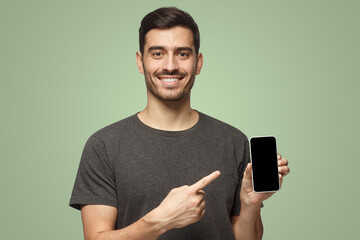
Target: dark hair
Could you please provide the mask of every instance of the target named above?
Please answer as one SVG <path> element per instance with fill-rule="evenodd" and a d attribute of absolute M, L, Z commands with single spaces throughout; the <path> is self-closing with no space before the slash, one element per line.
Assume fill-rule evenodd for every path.
<path fill-rule="evenodd" d="M 164 29 L 168 29 L 173 27 L 180 26 L 188 28 L 192 31 L 193 35 L 193 39 L 196 55 L 198 54 L 200 46 L 200 35 L 199 30 L 197 25 L 191 16 L 186 12 L 179 9 L 175 7 L 165 7 L 154 10 L 154 11 L 149 13 L 142 19 L 140 28 L 139 29 L 139 38 L 140 52 L 143 54 L 145 42 L 145 37 L 148 32 L 153 29 L 157 28 Z"/>

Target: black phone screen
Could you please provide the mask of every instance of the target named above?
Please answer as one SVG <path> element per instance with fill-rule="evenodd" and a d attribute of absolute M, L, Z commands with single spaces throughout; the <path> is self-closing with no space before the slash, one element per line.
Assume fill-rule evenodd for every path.
<path fill-rule="evenodd" d="M 279 190 L 279 179 L 276 144 L 276 140 L 275 137 L 271 136 L 266 137 L 254 137 L 250 139 L 250 147 L 252 167 L 253 185 L 254 191 L 259 192 L 266 192 L 275 191 Z"/>

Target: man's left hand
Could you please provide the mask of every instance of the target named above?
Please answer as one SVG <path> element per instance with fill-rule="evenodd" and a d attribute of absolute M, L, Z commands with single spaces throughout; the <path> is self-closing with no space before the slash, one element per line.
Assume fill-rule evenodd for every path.
<path fill-rule="evenodd" d="M 270 192 L 260 193 L 256 192 L 253 190 L 252 179 L 252 165 L 250 162 L 245 169 L 242 184 L 240 195 L 240 197 L 242 204 L 249 206 L 260 206 L 262 202 L 272 196 L 275 192 Z M 283 180 L 284 177 L 288 174 L 289 174 L 290 170 L 288 166 L 288 161 L 279 154 L 278 155 L 278 169 L 279 173 L 280 187 L 281 187 Z"/>

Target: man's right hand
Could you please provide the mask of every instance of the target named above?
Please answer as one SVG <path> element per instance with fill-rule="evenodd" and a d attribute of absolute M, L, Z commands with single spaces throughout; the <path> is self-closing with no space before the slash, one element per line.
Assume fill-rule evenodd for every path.
<path fill-rule="evenodd" d="M 116 219 L 118 208 L 104 205 L 83 205 L 81 210 L 84 229 L 85 240 L 127 239 L 140 240 L 153 240 L 158 239 L 160 235 L 173 228 L 181 228 L 196 222 L 201 219 L 205 212 L 205 202 L 204 197 L 205 193 L 202 189 L 216 179 L 220 175 L 220 171 L 216 171 L 190 186 L 184 186 L 173 189 L 169 193 L 159 206 L 134 223 L 122 229 L 115 230 Z"/>
<path fill-rule="evenodd" d="M 161 203 L 160 205 L 148 214 L 145 218 L 149 221 L 160 225 L 164 232 L 165 232 L 173 228 L 181 228 L 196 222 L 200 220 L 204 216 L 205 212 L 205 193 L 202 189 L 212 182 L 218 177 L 220 176 L 220 171 L 216 171 L 203 178 L 194 184 L 190 186 L 186 185 L 181 187 L 172 189 L 167 196 Z"/>

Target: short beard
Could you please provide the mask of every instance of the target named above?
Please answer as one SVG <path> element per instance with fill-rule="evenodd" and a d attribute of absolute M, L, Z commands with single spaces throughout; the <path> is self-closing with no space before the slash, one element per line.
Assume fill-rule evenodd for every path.
<path fill-rule="evenodd" d="M 172 94 L 165 97 L 161 96 L 156 90 L 157 90 L 155 84 L 153 84 L 151 76 L 147 74 L 144 63 L 143 64 L 145 81 L 147 89 L 150 93 L 158 99 L 164 101 L 173 102 L 177 102 L 182 100 L 189 95 L 193 86 L 195 81 L 191 80 L 189 88 L 189 91 L 185 94 L 184 89 L 180 95 L 176 97 Z M 183 77 L 187 75 L 176 70 L 172 72 L 166 71 L 154 74 L 156 78 L 157 77 L 161 75 L 177 75 Z M 193 73 L 194 79 L 195 77 L 195 73 Z M 149 79 L 147 81 L 147 77 L 148 75 Z M 196 65 L 195 68 L 196 70 Z"/>
<path fill-rule="evenodd" d="M 183 89 L 180 95 L 176 96 L 176 97 L 172 94 L 165 97 L 157 93 L 156 89 L 151 83 L 153 82 L 145 80 L 147 89 L 150 93 L 158 99 L 163 101 L 174 102 L 178 102 L 182 100 L 187 96 L 189 95 L 194 84 L 194 81 L 192 81 L 188 92 L 186 94 Z"/>

